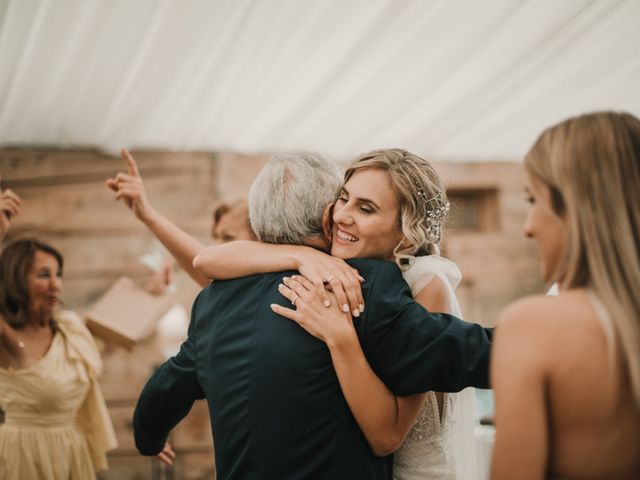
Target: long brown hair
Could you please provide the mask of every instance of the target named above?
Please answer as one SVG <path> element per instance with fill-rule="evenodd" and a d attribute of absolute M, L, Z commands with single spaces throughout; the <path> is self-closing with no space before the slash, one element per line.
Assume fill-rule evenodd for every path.
<path fill-rule="evenodd" d="M 557 215 L 568 215 L 569 231 L 564 262 L 556 272 L 563 288 L 588 288 L 595 292 L 608 311 L 609 323 L 605 325 L 611 342 L 612 351 L 619 352 L 629 372 L 633 395 L 640 406 L 640 205 L 640 120 L 629 113 L 597 112 L 568 119 L 543 132 L 525 158 L 525 166 L 529 173 L 547 185 L 551 191 L 552 205 Z"/>
<path fill-rule="evenodd" d="M 28 285 L 28 274 L 33 265 L 34 258 L 37 251 L 45 252 L 55 257 L 61 271 L 63 267 L 63 257 L 56 249 L 45 243 L 35 239 L 30 238 L 13 241 L 6 245 L 0 256 L 0 314 L 11 327 L 20 329 L 30 321 L 30 300 Z"/>

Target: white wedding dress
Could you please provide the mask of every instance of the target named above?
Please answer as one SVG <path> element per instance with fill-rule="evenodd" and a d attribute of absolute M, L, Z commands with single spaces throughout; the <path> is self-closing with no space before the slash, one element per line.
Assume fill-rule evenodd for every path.
<path fill-rule="evenodd" d="M 429 392 L 415 423 L 404 442 L 394 455 L 393 479 L 398 480 L 477 480 L 477 465 L 474 433 L 475 411 L 475 393 L 471 387 L 455 394 L 443 393 L 442 416 L 440 414 L 435 392 Z M 461 311 L 454 292 L 461 279 L 461 272 L 454 263 L 437 255 L 431 255 L 416 258 L 411 267 L 402 274 L 411 289 L 414 297 L 430 282 L 436 277 L 442 281 L 446 287 L 449 299 L 449 311 L 457 317 L 461 317 Z"/>

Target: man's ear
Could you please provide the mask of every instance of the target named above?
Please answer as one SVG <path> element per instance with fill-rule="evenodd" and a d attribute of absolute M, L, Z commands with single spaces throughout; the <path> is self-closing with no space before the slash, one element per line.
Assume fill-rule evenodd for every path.
<path fill-rule="evenodd" d="M 322 224 L 323 234 L 327 242 L 331 245 L 332 237 L 332 233 L 333 221 L 332 219 L 333 215 L 333 211 L 335 203 L 331 201 L 325 208 L 323 212 L 322 220 Z"/>

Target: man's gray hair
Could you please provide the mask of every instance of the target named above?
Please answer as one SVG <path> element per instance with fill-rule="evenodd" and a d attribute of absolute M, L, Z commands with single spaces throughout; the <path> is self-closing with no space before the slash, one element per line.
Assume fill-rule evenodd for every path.
<path fill-rule="evenodd" d="M 322 217 L 324 209 L 328 203 L 335 201 L 339 189 L 342 183 L 342 174 L 337 165 L 318 153 L 303 151 L 286 151 L 274 155 L 261 170 L 252 185 L 249 194 L 249 214 L 251 226 L 261 241 L 269 243 L 302 245 L 307 239 L 322 236 Z"/>

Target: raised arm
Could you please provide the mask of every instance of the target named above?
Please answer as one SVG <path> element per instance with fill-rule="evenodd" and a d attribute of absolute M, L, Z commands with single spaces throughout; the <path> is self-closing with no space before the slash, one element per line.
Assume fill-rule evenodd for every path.
<path fill-rule="evenodd" d="M 270 244 L 248 240 L 238 240 L 207 247 L 200 251 L 193 260 L 193 266 L 201 275 L 211 280 L 225 280 L 256 274 L 298 269 L 299 257 L 306 250 L 313 250 L 312 248 L 304 246 Z M 324 255 L 320 251 L 317 255 Z"/>
<path fill-rule="evenodd" d="M 138 219 L 143 222 L 154 235 L 169 251 L 174 257 L 180 266 L 198 283 L 203 287 L 211 282 L 193 267 L 193 258 L 206 246 L 198 240 L 187 233 L 153 208 L 147 198 L 142 178 L 140 174 L 135 160 L 127 150 L 123 148 L 121 152 L 122 158 L 127 162 L 128 173 L 119 172 L 115 177 L 106 180 L 106 185 L 116 193 L 115 197 L 117 200 L 122 199 Z"/>
<path fill-rule="evenodd" d="M 372 369 L 365 356 L 353 326 L 351 316 L 333 308 L 328 311 L 320 307 L 317 288 L 301 276 L 296 276 L 291 279 L 285 279 L 286 286 L 281 287 L 282 294 L 296 304 L 297 312 L 277 305 L 271 306 L 275 312 L 296 321 L 311 334 L 326 342 L 342 389 L 349 406 L 374 453 L 381 456 L 390 454 L 400 446 L 413 425 L 425 401 L 426 393 L 402 397 L 394 395 Z M 449 307 L 448 299 L 445 287 L 438 278 L 434 278 L 415 298 L 426 307 L 440 311 L 446 311 Z"/>
<path fill-rule="evenodd" d="M 22 201 L 11 189 L 2 190 L 0 186 L 0 241 L 5 235 L 10 227 L 12 218 L 18 214 Z"/>
<path fill-rule="evenodd" d="M 226 280 L 256 274 L 292 270 L 298 270 L 315 285 L 328 284 L 335 294 L 342 309 L 346 305 L 345 311 L 352 311 L 357 317 L 365 307 L 360 286 L 362 278 L 355 269 L 342 260 L 307 246 L 267 244 L 255 241 L 240 240 L 205 248 L 194 258 L 193 265 L 203 276 L 213 280 Z M 323 287 L 321 293 L 323 303 L 330 301 Z"/>

